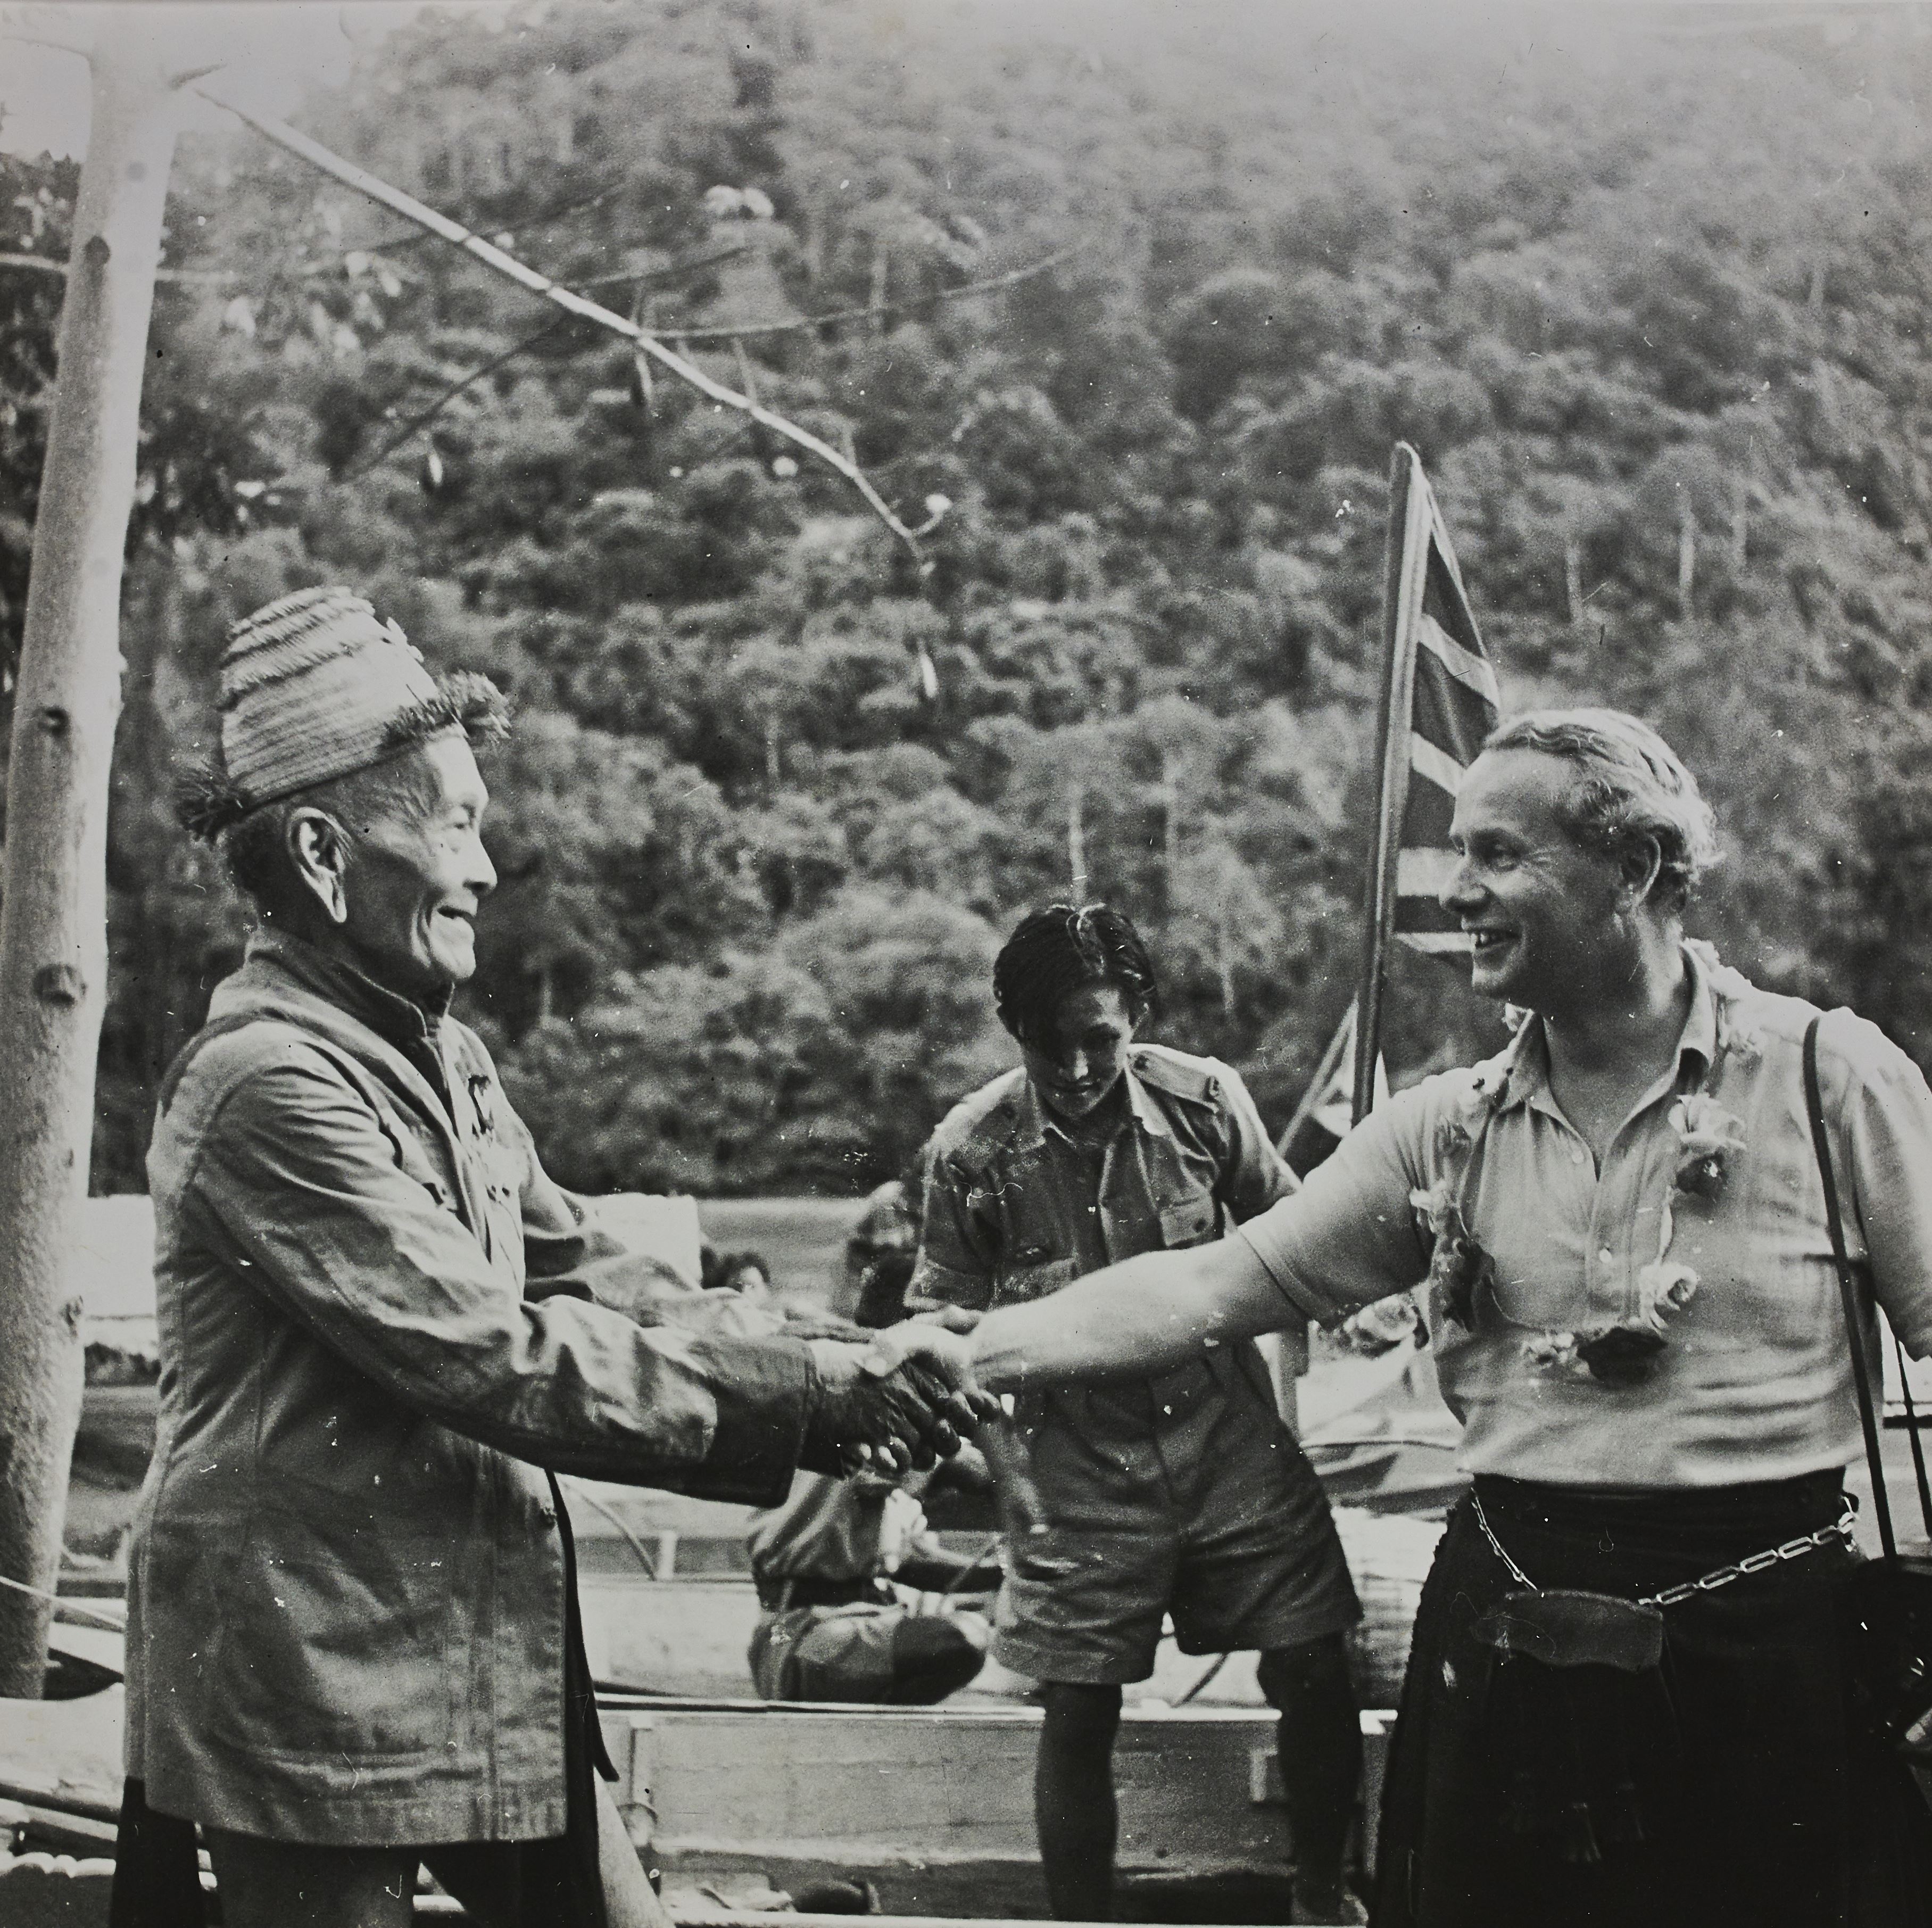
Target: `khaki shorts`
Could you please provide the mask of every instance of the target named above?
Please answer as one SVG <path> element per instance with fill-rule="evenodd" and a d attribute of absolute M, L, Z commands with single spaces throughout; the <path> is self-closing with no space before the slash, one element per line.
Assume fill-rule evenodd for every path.
<path fill-rule="evenodd" d="M 1081 1409 L 1055 1395 L 1031 1458 L 1046 1521 L 1029 1530 L 1010 1521 L 1007 1576 L 998 1602 L 993 1655 L 1004 1665 L 1040 1680 L 1082 1684 L 1128 1684 L 1151 1674 L 1166 1617 L 1172 1614 L 1179 1647 L 1189 1654 L 1268 1650 L 1301 1644 L 1345 1629 L 1360 1619 L 1360 1608 L 1326 1497 L 1306 1458 L 1259 1386 L 1226 1376 L 1218 1392 L 1196 1399 L 1176 1435 L 1150 1431 L 1145 1446 L 1082 1454 L 1054 1434 L 1080 1431 Z"/>

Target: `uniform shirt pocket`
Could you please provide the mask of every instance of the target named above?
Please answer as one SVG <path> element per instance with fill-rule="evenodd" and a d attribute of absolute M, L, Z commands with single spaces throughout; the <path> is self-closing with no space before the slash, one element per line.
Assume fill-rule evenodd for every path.
<path fill-rule="evenodd" d="M 1072 1259 L 1056 1259 L 1018 1263 L 1002 1272 L 996 1282 L 993 1302 L 995 1307 L 1026 1302 L 1051 1295 L 1070 1284 L 1078 1275 L 1078 1262 Z M 1031 1255 L 1024 1253 L 1019 1256 L 1023 1261 Z"/>
<path fill-rule="evenodd" d="M 1212 1241 L 1218 1234 L 1218 1212 L 1213 1195 L 1204 1193 L 1162 1207 L 1159 1215 L 1162 1245 L 1169 1249 L 1185 1248 Z"/>

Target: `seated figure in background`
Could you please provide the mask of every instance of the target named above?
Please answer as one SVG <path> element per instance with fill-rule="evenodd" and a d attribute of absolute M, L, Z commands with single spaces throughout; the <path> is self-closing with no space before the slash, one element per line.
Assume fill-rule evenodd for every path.
<path fill-rule="evenodd" d="M 706 1291 L 730 1291 L 748 1299 L 768 1300 L 774 1296 L 773 1275 L 770 1263 L 756 1250 L 718 1253 L 708 1245 L 704 1248 L 701 1284 Z"/>
<path fill-rule="evenodd" d="M 945 1550 L 928 1531 L 917 1497 L 925 1476 L 914 1473 L 904 1481 L 864 1473 L 846 1481 L 802 1473 L 785 1504 L 754 1515 L 747 1537 L 763 1614 L 752 1641 L 748 1660 L 759 1694 L 768 1699 L 932 1704 L 970 1682 L 982 1666 L 989 1629 L 977 1612 L 921 1611 L 903 1603 L 894 1585 L 948 1595 L 962 1582 L 997 1579 L 997 1569 Z"/>
<path fill-rule="evenodd" d="M 947 1609 L 962 1583 L 987 1587 L 998 1577 L 987 1555 L 971 1558 L 950 1553 L 928 1530 L 919 1501 L 928 1476 L 916 1472 L 904 1479 L 865 1474 L 844 1480 L 801 1473 L 783 1505 L 753 1515 L 747 1539 L 763 1614 L 750 1645 L 750 1670 L 760 1695 L 770 1699 L 931 1705 L 971 1681 L 982 1666 L 989 1630 L 980 1613 Z M 856 1314 L 859 1325 L 879 1329 L 903 1320 L 910 1255 L 899 1254 L 900 1264 L 869 1268 Z M 944 1596 L 940 1611 L 920 1611 L 902 1603 L 894 1584 Z"/>

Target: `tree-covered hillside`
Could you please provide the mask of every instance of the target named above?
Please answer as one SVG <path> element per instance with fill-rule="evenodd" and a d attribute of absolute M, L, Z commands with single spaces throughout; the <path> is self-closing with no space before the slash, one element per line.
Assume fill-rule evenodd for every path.
<path fill-rule="evenodd" d="M 1730 848 L 1700 924 L 1761 981 L 1858 1005 L 1931 1062 L 1932 656 L 1927 644 L 1932 138 L 1914 104 L 1932 92 L 1932 37 L 1918 9 L 1560 9 L 1498 23 L 1359 8 L 668 4 L 526 5 L 494 26 L 428 17 L 380 47 L 359 84 L 298 116 L 326 143 L 670 336 L 711 370 L 853 452 L 909 521 L 940 514 L 924 581 L 845 485 L 662 376 L 645 389 L 622 343 L 556 314 L 244 132 L 182 151 L 148 391 L 112 867 L 115 984 L 104 1052 L 96 1185 L 138 1187 L 152 1087 L 238 946 L 238 911 L 167 818 L 170 761 L 197 745 L 225 625 L 290 587 L 338 578 L 364 587 L 438 662 L 487 667 L 514 692 L 520 728 L 491 773 L 498 892 L 470 1001 L 558 1175 L 586 1187 L 855 1190 L 901 1167 L 947 1104 L 1010 1058 L 986 996 L 991 955 L 1020 910 L 1085 881 L 1149 930 L 1171 989 L 1165 1037 L 1239 1062 L 1278 1122 L 1305 1083 L 1352 988 L 1389 450 L 1406 438 L 1427 460 L 1510 699 L 1611 701 L 1652 716 L 1708 779 Z M 16 644 L 58 280 L 0 266 L 0 608 Z M 1399 1073 L 1498 1035 L 1441 967 L 1402 966 L 1389 1047 Z M 5 161 L 0 251 L 62 255 L 70 168 Z"/>

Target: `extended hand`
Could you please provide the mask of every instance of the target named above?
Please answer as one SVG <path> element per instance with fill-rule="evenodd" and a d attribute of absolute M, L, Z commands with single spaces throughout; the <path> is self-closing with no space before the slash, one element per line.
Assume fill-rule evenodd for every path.
<path fill-rule="evenodd" d="M 982 1398 L 956 1392 L 945 1374 L 918 1356 L 888 1362 L 833 1341 L 814 1341 L 812 1348 L 820 1383 L 818 1403 L 807 1423 L 800 1463 L 808 1470 L 844 1474 L 866 1470 L 895 1475 L 934 1464 L 936 1457 L 956 1451 L 962 1437 L 970 1436 L 983 1414 Z"/>
<path fill-rule="evenodd" d="M 981 1315 L 968 1312 L 959 1323 L 950 1318 L 921 1317 L 878 1332 L 864 1360 L 866 1371 L 884 1375 L 910 1360 L 938 1374 L 955 1392 L 957 1410 L 948 1413 L 962 1437 L 970 1437 L 978 1426 L 1001 1417 L 1004 1410 L 998 1398 L 979 1386 L 974 1371 L 974 1350 L 970 1336 Z"/>

